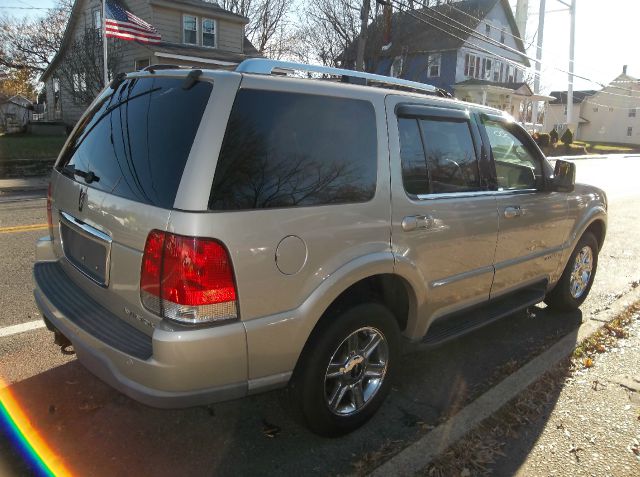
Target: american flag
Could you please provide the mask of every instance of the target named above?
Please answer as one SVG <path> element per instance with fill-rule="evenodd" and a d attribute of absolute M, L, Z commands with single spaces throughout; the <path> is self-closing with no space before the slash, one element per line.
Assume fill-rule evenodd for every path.
<path fill-rule="evenodd" d="M 145 43 L 157 44 L 161 41 L 161 36 L 153 26 L 126 10 L 116 3 L 108 0 L 105 0 L 105 36 L 130 41 L 137 41 Z"/>

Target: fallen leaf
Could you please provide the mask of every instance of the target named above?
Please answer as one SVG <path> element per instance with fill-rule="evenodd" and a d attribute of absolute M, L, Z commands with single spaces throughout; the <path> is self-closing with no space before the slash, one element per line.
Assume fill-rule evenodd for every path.
<path fill-rule="evenodd" d="M 592 359 L 588 357 L 585 357 L 583 360 L 583 364 L 585 368 L 589 368 L 593 367 L 594 363 Z"/>
<path fill-rule="evenodd" d="M 263 434 L 269 438 L 273 438 L 277 436 L 281 431 L 280 427 L 269 423 L 265 420 L 264 419 L 262 420 L 263 426 Z"/>

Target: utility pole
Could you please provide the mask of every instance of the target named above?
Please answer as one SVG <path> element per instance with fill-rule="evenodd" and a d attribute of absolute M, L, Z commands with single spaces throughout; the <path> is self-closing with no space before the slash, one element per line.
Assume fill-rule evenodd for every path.
<path fill-rule="evenodd" d="M 575 48 L 575 33 L 576 11 L 576 0 L 571 0 L 570 12 L 571 18 L 570 36 L 569 59 L 568 89 L 567 98 L 567 115 L 566 120 L 568 127 L 573 122 L 573 91 Z"/>
<path fill-rule="evenodd" d="M 365 71 L 364 60 L 365 50 L 368 33 L 368 22 L 370 11 L 370 0 L 363 0 L 363 3 L 361 11 L 361 24 L 360 35 L 358 39 L 356 61 L 355 69 L 358 71 Z"/>
<path fill-rule="evenodd" d="M 539 17 L 537 39 L 536 58 L 534 82 L 534 94 L 537 95 L 540 93 L 540 81 L 541 69 L 542 51 L 544 31 L 546 0 L 540 0 L 539 13 Z M 534 129 L 537 123 L 539 102 L 534 100 L 532 107 L 532 121 Z"/>

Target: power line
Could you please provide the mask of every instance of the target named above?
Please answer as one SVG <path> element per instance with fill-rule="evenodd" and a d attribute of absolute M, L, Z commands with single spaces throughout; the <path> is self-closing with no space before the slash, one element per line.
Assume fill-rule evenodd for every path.
<path fill-rule="evenodd" d="M 521 70 L 526 69 L 521 64 L 513 60 L 484 48 L 456 35 L 450 31 L 448 31 L 423 18 L 416 16 L 413 12 L 423 15 L 433 20 L 433 18 L 420 11 L 410 7 L 398 0 L 391 0 L 389 1 L 396 4 L 400 7 L 400 11 L 404 10 L 408 14 L 414 18 L 439 30 L 463 42 L 472 45 L 478 50 L 502 60 Z M 555 70 L 570 75 L 575 78 L 581 79 L 598 85 L 603 88 L 607 87 L 604 83 L 563 69 L 556 66 L 549 66 Z M 548 69 L 549 65 L 520 52 L 515 50 L 519 56 L 540 64 Z M 440 19 L 437 20 L 450 27 L 456 27 Z M 632 91 L 630 89 L 614 86 L 610 86 L 625 91 Z M 511 49 L 505 45 L 499 44 L 502 49 Z M 537 72 L 532 73 L 537 76 L 542 76 Z M 432 10 L 432 7 L 424 7 L 428 10 Z"/>
<path fill-rule="evenodd" d="M 490 23 L 485 20 L 481 19 L 462 10 L 456 7 L 450 3 L 445 4 L 451 9 L 455 10 L 473 19 L 483 23 L 491 25 Z M 520 40 L 524 43 L 525 39 L 519 36 L 510 33 L 505 31 L 506 34 L 516 39 Z M 604 76 L 604 71 L 596 70 L 590 68 L 589 70 L 594 73 L 603 74 Z M 570 73 L 567 70 L 566 72 L 559 68 L 555 65 L 553 65 L 552 68 L 568 74 Z M 568 10 L 564 9 L 560 10 L 545 11 L 545 13 L 552 13 L 556 12 L 567 11 Z M 602 83 L 588 79 L 585 80 L 596 83 L 603 87 L 605 86 Z M 575 64 L 576 60 L 569 59 L 569 62 Z M 536 44 L 536 49 L 538 48 Z M 583 79 L 578 76 L 578 78 Z"/>

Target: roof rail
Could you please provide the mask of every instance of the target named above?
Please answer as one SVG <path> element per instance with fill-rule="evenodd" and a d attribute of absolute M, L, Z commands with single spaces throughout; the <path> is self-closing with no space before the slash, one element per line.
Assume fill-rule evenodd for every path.
<path fill-rule="evenodd" d="M 367 84 L 367 82 L 371 82 L 389 86 L 397 87 L 421 91 L 439 95 L 438 88 L 428 84 L 405 80 L 397 78 L 375 74 L 338 68 L 267 59 L 263 58 L 252 58 L 245 60 L 236 67 L 235 71 L 241 73 L 246 73 L 270 75 L 276 72 L 297 71 L 318 73 L 341 77 L 343 81 L 361 84 Z M 365 81 L 353 81 L 354 78 L 360 79 Z"/>

